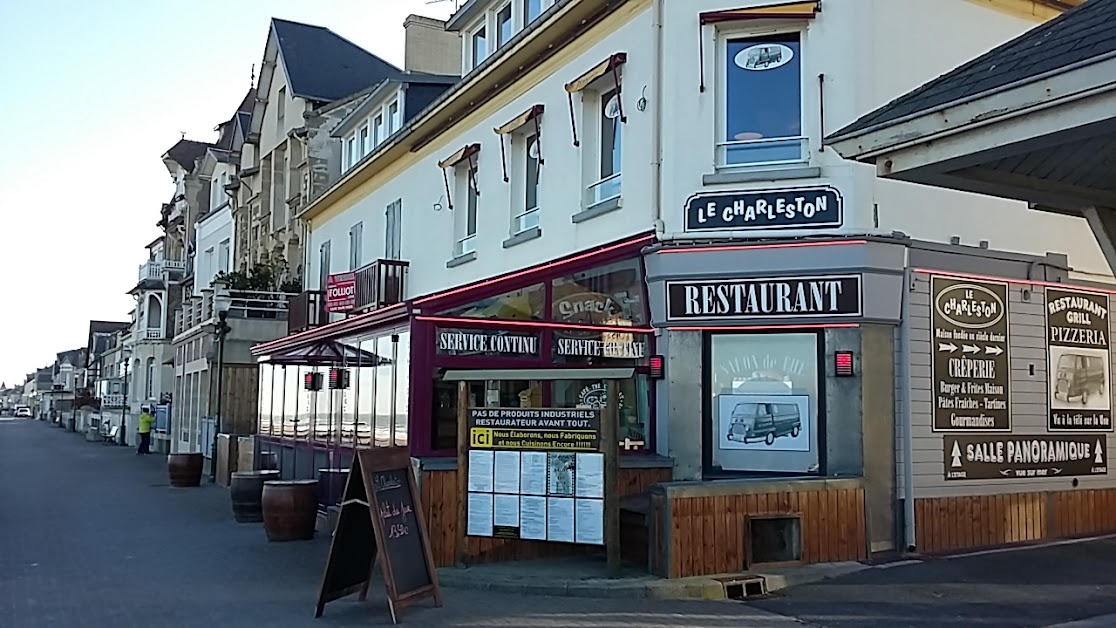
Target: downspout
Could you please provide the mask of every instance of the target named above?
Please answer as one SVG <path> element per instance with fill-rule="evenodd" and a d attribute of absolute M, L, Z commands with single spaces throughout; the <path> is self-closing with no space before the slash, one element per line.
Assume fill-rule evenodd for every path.
<path fill-rule="evenodd" d="M 910 294 L 912 287 L 913 275 L 910 265 L 909 247 L 904 247 L 904 281 L 901 299 L 900 344 L 901 388 L 903 396 L 902 401 L 902 411 L 904 502 L 904 545 L 907 553 L 916 552 L 916 537 L 913 480 L 913 466 L 911 386 L 911 356 L 910 345 L 911 305 Z"/>
<path fill-rule="evenodd" d="M 652 56 L 653 74 L 653 127 L 651 137 L 651 160 L 653 224 L 657 239 L 661 240 L 665 229 L 662 219 L 662 124 L 663 88 L 662 84 L 663 70 L 663 30 L 662 26 L 663 20 L 664 0 L 654 0 L 652 20 L 653 38 Z"/>

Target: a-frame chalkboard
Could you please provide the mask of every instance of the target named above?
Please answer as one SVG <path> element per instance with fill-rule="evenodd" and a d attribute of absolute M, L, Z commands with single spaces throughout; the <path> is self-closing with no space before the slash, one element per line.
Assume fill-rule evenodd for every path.
<path fill-rule="evenodd" d="M 375 560 L 379 558 L 386 586 L 390 612 L 395 623 L 399 609 L 427 597 L 433 597 L 436 606 L 441 606 L 441 596 L 409 453 L 404 448 L 375 448 L 357 450 L 348 477 L 314 616 L 321 617 L 326 603 L 359 592 L 359 600 L 366 599 Z"/>

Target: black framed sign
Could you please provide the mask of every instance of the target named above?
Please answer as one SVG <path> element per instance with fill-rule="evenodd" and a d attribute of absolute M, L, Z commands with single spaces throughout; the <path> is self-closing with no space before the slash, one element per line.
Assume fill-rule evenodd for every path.
<path fill-rule="evenodd" d="M 1048 430 L 1053 431 L 1112 431 L 1111 385 L 1111 363 L 1108 314 L 1109 306 L 1109 294 L 1047 287 L 1045 303 L 1047 335 L 1049 403 Z"/>
<path fill-rule="evenodd" d="M 853 317 L 862 316 L 861 274 L 767 278 L 667 281 L 666 286 L 667 320 L 675 320 L 794 318 Z"/>
<path fill-rule="evenodd" d="M 685 210 L 685 231 L 724 230 L 785 229 L 809 229 L 839 227 L 843 224 L 843 199 L 838 190 L 827 186 L 769 190 L 734 191 L 696 194 L 687 199 Z"/>
<path fill-rule="evenodd" d="M 994 436 L 972 435 L 947 436 L 943 438 L 945 470 L 944 480 L 1024 479 L 1103 475 L 1107 474 L 1107 440 L 1105 435 L 1014 435 Z"/>

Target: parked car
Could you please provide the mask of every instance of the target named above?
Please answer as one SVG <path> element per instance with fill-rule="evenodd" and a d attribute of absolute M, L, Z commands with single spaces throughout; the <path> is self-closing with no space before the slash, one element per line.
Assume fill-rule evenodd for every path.
<path fill-rule="evenodd" d="M 766 445 L 771 446 L 778 437 L 786 436 L 797 437 L 801 429 L 801 418 L 798 405 L 790 403 L 763 403 L 743 402 L 735 405 L 731 418 L 732 422 L 727 437 L 730 440 L 746 442 L 763 439 Z"/>
<path fill-rule="evenodd" d="M 17 406 L 15 410 L 15 417 L 20 418 L 32 418 L 32 413 L 30 408 L 26 406 Z"/>
<path fill-rule="evenodd" d="M 1089 355 L 1068 352 L 1060 356 L 1057 364 L 1054 396 L 1068 402 L 1075 397 L 1079 397 L 1082 404 L 1087 404 L 1090 394 L 1104 394 L 1106 385 L 1105 372 L 1103 358 L 1099 356 Z"/>

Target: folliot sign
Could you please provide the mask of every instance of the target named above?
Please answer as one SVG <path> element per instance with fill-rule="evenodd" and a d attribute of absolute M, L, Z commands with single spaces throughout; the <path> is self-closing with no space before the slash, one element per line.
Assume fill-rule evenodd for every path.
<path fill-rule="evenodd" d="M 861 275 L 827 275 L 819 276 L 776 278 L 756 278 L 733 280 L 671 281 L 666 283 L 667 299 L 667 319 L 672 320 L 784 318 L 854 317 L 862 315 Z"/>
<path fill-rule="evenodd" d="M 740 191 L 696 194 L 687 200 L 685 211 L 685 231 L 778 229 L 810 229 L 842 226 L 843 220 L 843 203 L 841 195 L 836 189 L 828 187 L 803 188 L 760 191 Z"/>
<path fill-rule="evenodd" d="M 356 303 L 356 274 L 351 272 L 332 274 L 327 277 L 326 286 L 326 311 L 331 313 L 336 312 L 348 312 L 354 308 Z"/>

